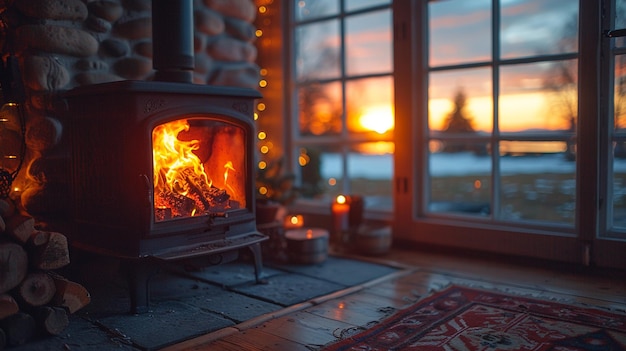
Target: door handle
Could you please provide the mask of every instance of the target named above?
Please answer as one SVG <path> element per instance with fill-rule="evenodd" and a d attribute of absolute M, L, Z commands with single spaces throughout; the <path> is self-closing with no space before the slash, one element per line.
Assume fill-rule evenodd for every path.
<path fill-rule="evenodd" d="M 604 33 L 606 37 L 611 38 L 618 37 L 622 37 L 626 36 L 626 28 L 621 28 L 623 29 L 607 30 Z"/>

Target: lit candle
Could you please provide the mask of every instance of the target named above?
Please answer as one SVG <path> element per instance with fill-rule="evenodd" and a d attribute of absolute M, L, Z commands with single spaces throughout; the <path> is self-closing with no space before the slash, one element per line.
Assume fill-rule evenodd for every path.
<path fill-rule="evenodd" d="M 331 208 L 333 236 L 333 240 L 332 240 L 334 244 L 342 244 L 343 240 L 343 236 L 345 232 L 349 230 L 349 218 L 350 206 L 347 202 L 347 198 L 343 195 L 338 195 L 334 202 L 332 204 Z"/>
<path fill-rule="evenodd" d="M 301 215 L 289 215 L 285 217 L 284 228 L 287 229 L 293 229 L 302 228 L 304 224 L 303 216 Z"/>

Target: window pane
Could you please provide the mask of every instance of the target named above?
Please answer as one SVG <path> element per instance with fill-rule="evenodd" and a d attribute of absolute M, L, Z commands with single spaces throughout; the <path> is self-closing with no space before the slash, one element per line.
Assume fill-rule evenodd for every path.
<path fill-rule="evenodd" d="M 478 132 L 491 132 L 493 124 L 493 106 L 491 76 L 491 70 L 486 68 L 468 69 L 431 73 L 429 79 L 429 115 L 428 126 L 431 131 L 438 131 L 442 134 L 452 135 L 467 132 L 471 133 Z"/>
<path fill-rule="evenodd" d="M 348 130 L 352 133 L 368 133 L 376 135 L 386 133 L 393 130 L 394 126 L 393 103 L 393 79 L 388 76 L 375 78 L 368 78 L 348 81 L 346 85 L 347 102 L 346 100 Z"/>
<path fill-rule="evenodd" d="M 340 74 L 340 41 L 339 20 L 330 20 L 321 22 L 297 27 L 295 35 L 296 74 L 299 81 L 318 79 L 337 78 Z"/>
<path fill-rule="evenodd" d="M 484 148 L 484 143 L 464 143 L 458 142 L 447 146 L 456 149 L 469 151 L 455 152 L 431 152 L 429 156 L 430 190 L 430 198 L 428 208 L 430 212 L 441 212 L 483 216 L 488 216 L 491 212 L 491 158 L 486 155 L 475 154 L 472 150 Z M 437 144 L 436 140 L 430 145 Z"/>
<path fill-rule="evenodd" d="M 294 0 L 295 19 L 298 21 L 312 19 L 330 15 L 335 15 L 339 13 L 339 1 L 333 0 Z"/>
<path fill-rule="evenodd" d="M 331 146 L 309 146 L 300 148 L 298 155 L 300 167 L 299 166 L 302 193 L 303 197 L 330 201 L 339 194 L 343 193 L 344 183 L 344 173 L 343 158 L 339 147 L 333 145 Z"/>
<path fill-rule="evenodd" d="M 529 56 L 576 52 L 578 44 L 577 34 L 578 30 L 578 0 L 526 0 L 522 1 L 502 1 L 501 34 L 501 58 L 515 58 Z"/>
<path fill-rule="evenodd" d="M 390 4 L 392 0 L 345 0 L 345 7 L 346 11 L 352 11 L 380 5 Z"/>
<path fill-rule="evenodd" d="M 626 141 L 621 141 L 616 143 L 615 147 L 613 165 L 612 190 L 612 200 L 613 204 L 612 213 L 612 229 L 626 232 Z"/>
<path fill-rule="evenodd" d="M 342 127 L 342 95 L 341 84 L 338 82 L 323 84 L 310 84 L 302 86 L 298 88 L 299 105 L 299 130 L 301 135 L 320 135 L 337 134 L 341 133 Z"/>
<path fill-rule="evenodd" d="M 575 59 L 566 61 L 544 62 L 539 63 L 505 66 L 501 68 L 499 107 L 500 130 L 506 132 L 530 130 L 559 130 L 572 132 L 575 130 L 577 115 L 577 65 Z"/>
<path fill-rule="evenodd" d="M 609 162 L 612 162 L 612 169 L 613 173 L 608 175 L 610 207 L 609 216 L 609 223 L 610 236 L 614 236 L 620 232 L 622 237 L 626 234 L 626 55 L 617 55 L 614 59 L 615 66 L 614 71 L 613 119 L 612 123 L 614 127 L 611 136 L 612 155 L 609 155 Z"/>
<path fill-rule="evenodd" d="M 517 145 L 510 143 L 506 146 L 501 146 L 502 149 L 518 149 L 516 156 L 505 156 L 501 158 L 501 189 L 500 210 L 501 218 L 505 220 L 520 221 L 530 220 L 551 222 L 560 224 L 573 225 L 575 220 L 576 186 L 575 178 L 576 168 L 575 162 L 569 160 L 561 153 L 530 153 L 520 152 L 524 150 L 543 150 L 542 145 Z"/>
<path fill-rule="evenodd" d="M 363 196 L 365 200 L 365 208 L 388 209 L 392 208 L 393 147 L 392 143 L 381 143 L 370 143 L 358 145 L 348 155 L 348 177 L 350 180 L 350 193 Z"/>
<path fill-rule="evenodd" d="M 626 28 L 626 0 L 615 0 L 616 8 L 615 21 L 613 29 L 622 29 Z M 626 46 L 626 37 L 618 37 L 614 39 L 616 47 L 622 47 Z"/>
<path fill-rule="evenodd" d="M 448 1 L 431 1 L 428 6 L 429 14 L 429 63 L 430 67 L 480 61 L 486 61 L 491 59 L 491 0 L 450 0 Z"/>
<path fill-rule="evenodd" d="M 391 14 L 390 10 L 381 11 L 348 17 L 346 20 L 346 71 L 348 75 L 357 75 L 377 73 L 390 73 L 392 70 L 391 52 L 392 54 Z"/>

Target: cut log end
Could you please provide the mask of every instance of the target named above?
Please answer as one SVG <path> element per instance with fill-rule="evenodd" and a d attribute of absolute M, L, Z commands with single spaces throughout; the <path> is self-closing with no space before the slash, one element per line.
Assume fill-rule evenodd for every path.
<path fill-rule="evenodd" d="M 5 318 L 18 312 L 19 312 L 19 306 L 15 299 L 11 295 L 7 294 L 0 294 L 0 320 Z"/>
<path fill-rule="evenodd" d="M 37 309 L 34 314 L 35 319 L 40 330 L 46 334 L 51 335 L 59 335 L 69 324 L 69 320 L 67 311 L 63 308 L 59 307 L 44 306 Z"/>
<path fill-rule="evenodd" d="M 0 270 L 0 293 L 6 292 L 20 284 L 28 272 L 28 259 L 26 251 L 20 245 L 9 242 L 4 243 L 0 243 L 0 267 L 3 267 Z"/>
<path fill-rule="evenodd" d="M 58 274 L 53 274 L 52 277 L 55 283 L 56 289 L 56 293 L 52 301 L 53 304 L 67 308 L 70 314 L 72 314 L 89 304 L 91 300 L 88 290 L 80 284 L 66 279 Z"/>
<path fill-rule="evenodd" d="M 56 286 L 54 280 L 47 274 L 43 272 L 30 272 L 20 284 L 16 292 L 18 299 L 27 305 L 35 307 L 44 305 L 50 302 L 56 293 Z"/>
<path fill-rule="evenodd" d="M 67 237 L 61 233 L 51 232 L 37 231 L 30 236 L 28 248 L 31 266 L 37 269 L 44 270 L 53 270 L 61 268 L 69 264 L 70 262 L 70 258 Z"/>

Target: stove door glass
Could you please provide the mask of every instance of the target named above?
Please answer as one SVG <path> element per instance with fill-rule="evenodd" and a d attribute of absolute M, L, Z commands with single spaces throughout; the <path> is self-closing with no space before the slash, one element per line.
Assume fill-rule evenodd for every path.
<path fill-rule="evenodd" d="M 246 208 L 246 160 L 245 131 L 241 127 L 216 118 L 204 117 L 181 118 L 156 126 L 152 131 L 154 184 L 154 217 L 156 222 L 196 216 L 224 216 L 228 211 Z"/>

